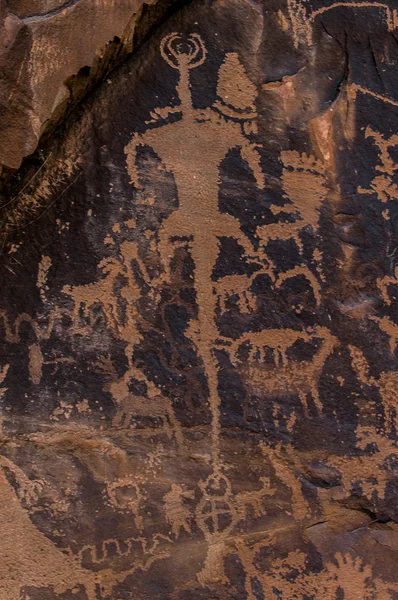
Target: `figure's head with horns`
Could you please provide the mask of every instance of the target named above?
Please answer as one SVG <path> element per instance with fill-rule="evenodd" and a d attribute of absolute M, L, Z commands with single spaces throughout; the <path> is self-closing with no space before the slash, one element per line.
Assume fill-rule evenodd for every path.
<path fill-rule="evenodd" d="M 240 61 L 237 52 L 228 52 L 219 69 L 217 87 L 217 98 L 212 107 L 224 116 L 242 121 L 252 121 L 257 115 L 254 103 L 257 95 L 256 87 L 249 78 L 243 65 Z M 164 37 L 160 46 L 161 55 L 171 67 L 180 71 L 181 78 L 178 87 L 181 102 L 186 104 L 186 100 L 191 101 L 189 89 L 188 71 L 203 64 L 206 59 L 207 53 L 205 45 L 200 35 L 195 33 L 187 37 L 174 32 Z"/>

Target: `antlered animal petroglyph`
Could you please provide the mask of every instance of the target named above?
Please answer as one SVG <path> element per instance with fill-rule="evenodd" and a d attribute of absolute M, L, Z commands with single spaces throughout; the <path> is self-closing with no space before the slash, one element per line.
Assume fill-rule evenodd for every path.
<path fill-rule="evenodd" d="M 294 239 L 300 251 L 304 250 L 300 234 L 304 228 L 309 228 L 316 234 L 322 203 L 326 198 L 327 192 L 325 177 L 325 168 L 322 162 L 309 155 L 299 153 L 295 151 L 282 151 L 281 160 L 284 165 L 282 179 L 283 187 L 290 202 L 282 207 L 271 206 L 272 213 L 279 218 L 285 215 L 294 220 L 288 221 L 281 221 L 274 224 L 269 224 L 259 227 L 257 231 L 265 244 L 274 239 Z"/>
<path fill-rule="evenodd" d="M 360 487 L 364 496 L 373 502 L 378 499 L 383 500 L 386 496 L 387 488 L 393 476 L 398 453 L 394 440 L 389 439 L 384 433 L 378 433 L 370 428 L 359 424 L 356 431 L 357 440 L 356 445 L 358 450 L 363 452 L 356 456 L 330 456 L 327 461 L 329 465 L 337 469 L 341 476 L 341 482 L 347 499 L 351 494 L 353 489 Z M 372 451 L 368 452 L 370 447 Z"/>
<path fill-rule="evenodd" d="M 286 352 L 289 342 L 293 343 L 299 339 L 305 339 L 307 334 L 304 332 L 288 331 L 286 343 L 283 339 L 283 334 L 280 335 L 281 353 L 285 358 L 280 360 L 282 364 L 270 365 L 261 362 L 261 358 L 253 355 L 254 360 L 240 366 L 243 375 L 247 386 L 259 393 L 271 398 L 277 398 L 281 396 L 291 394 L 298 395 L 306 413 L 308 412 L 307 395 L 311 395 L 318 411 L 322 413 L 322 403 L 318 391 L 318 387 L 325 363 L 328 358 L 338 344 L 337 338 L 332 335 L 329 330 L 323 327 L 317 327 L 312 337 L 324 340 L 311 360 L 299 361 L 291 360 L 286 362 Z M 258 335 L 262 347 L 267 346 L 272 348 L 272 333 L 269 341 L 262 340 L 262 332 Z M 278 350 L 278 335 L 275 346 Z"/>
<path fill-rule="evenodd" d="M 223 311 L 227 310 L 227 305 L 232 296 L 237 296 L 237 300 L 240 311 L 244 313 L 248 313 L 255 312 L 256 308 L 256 300 L 255 295 L 251 293 L 249 288 L 253 282 L 254 277 L 258 275 L 258 271 L 254 274 L 250 276 L 246 275 L 228 275 L 219 279 L 216 283 L 217 294 L 219 298 L 221 310 Z"/>
<path fill-rule="evenodd" d="M 299 340 L 308 341 L 312 339 L 311 335 L 305 331 L 298 331 L 285 328 L 286 329 L 266 329 L 259 332 L 251 332 L 247 333 L 233 341 L 228 343 L 227 347 L 231 362 L 235 365 L 239 364 L 238 353 L 239 349 L 244 346 L 249 350 L 247 360 L 251 363 L 256 361 L 260 362 L 264 360 L 264 348 L 266 347 L 272 350 L 275 363 L 276 366 L 286 366 L 288 362 L 286 351 Z"/>
<path fill-rule="evenodd" d="M 105 384 L 104 389 L 110 392 L 117 405 L 117 411 L 113 421 L 114 426 L 122 428 L 128 428 L 133 426 L 135 418 L 149 417 L 154 418 L 159 417 L 162 422 L 162 427 L 169 435 L 174 434 L 179 447 L 183 448 L 183 436 L 181 427 L 175 414 L 171 400 L 161 393 L 154 383 L 149 380 L 138 368 L 131 366 L 122 377 L 109 383 Z M 129 388 L 129 383 L 132 378 L 144 385 L 146 389 L 146 395 L 141 395 L 132 393 Z"/>

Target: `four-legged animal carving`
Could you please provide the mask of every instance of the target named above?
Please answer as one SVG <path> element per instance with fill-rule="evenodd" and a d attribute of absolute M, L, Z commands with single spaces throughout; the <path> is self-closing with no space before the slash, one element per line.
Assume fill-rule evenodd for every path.
<path fill-rule="evenodd" d="M 319 327 L 314 330 L 313 338 L 324 339 L 312 360 L 300 361 L 291 360 L 281 364 L 271 365 L 263 364 L 257 359 L 241 366 L 241 371 L 248 387 L 265 396 L 277 398 L 283 395 L 293 394 L 298 395 L 306 414 L 308 413 L 307 395 L 310 393 L 319 413 L 322 413 L 322 405 L 318 391 L 318 387 L 326 360 L 330 356 L 338 341 L 327 328 Z M 292 343 L 300 338 L 300 332 L 294 332 L 291 339 Z M 303 333 L 303 338 L 307 335 Z"/>
<path fill-rule="evenodd" d="M 238 351 L 242 346 L 246 346 L 249 350 L 248 361 L 252 362 L 256 360 L 260 361 L 264 359 L 264 348 L 266 347 L 272 350 L 276 365 L 286 366 L 288 361 L 286 354 L 288 349 L 299 339 L 306 341 L 311 340 L 311 335 L 304 331 L 298 331 L 290 329 L 266 329 L 259 332 L 252 332 L 245 334 L 236 340 L 228 344 L 228 353 L 233 364 L 238 364 Z"/>

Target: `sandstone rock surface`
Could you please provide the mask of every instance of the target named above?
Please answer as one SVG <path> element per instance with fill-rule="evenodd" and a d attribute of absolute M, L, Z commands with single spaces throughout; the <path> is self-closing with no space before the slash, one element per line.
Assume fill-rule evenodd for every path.
<path fill-rule="evenodd" d="M 178 7 L 66 119 L 3 187 L 0 340 L 0 600 L 398 600 L 397 310 L 398 11 L 393 3 L 325 0 L 194 0 Z M 139 6 L 125 2 L 45 3 L 33 13 L 30 3 L 8 2 L 6 37 L 15 53 L 19 35 L 33 35 L 33 39 L 58 41 L 52 29 L 35 39 L 34 27 L 47 27 L 46 13 L 61 19 L 68 11 L 81 11 L 82 20 L 89 4 L 98 23 L 94 38 L 82 42 L 84 58 L 60 50 L 57 58 L 75 73 Z M 40 97 L 33 122 L 44 123 L 54 104 L 65 74 L 46 71 L 37 53 L 35 85 L 30 74 L 12 89 L 26 98 L 25 85 Z M 41 125 L 14 130 L 26 132 L 25 147 L 10 141 L 16 164 L 34 148 Z M 19 20 L 37 19 L 36 25 L 18 29 Z M 5 112 L 1 127 L 13 127 Z"/>
<path fill-rule="evenodd" d="M 23 158 L 29 155 L 36 149 L 39 138 L 50 122 L 55 120 L 74 99 L 74 78 L 79 74 L 84 80 L 84 68 L 89 73 L 91 67 L 98 67 L 107 62 L 107 51 L 114 39 L 118 38 L 121 47 L 127 51 L 132 49 L 136 22 L 142 15 L 142 11 L 149 5 L 155 4 L 154 0 L 35 0 L 4 0 L 0 9 L 0 67 L 1 71 L 0 94 L 1 131 L 0 142 L 0 165 L 13 169 L 18 168 Z"/>

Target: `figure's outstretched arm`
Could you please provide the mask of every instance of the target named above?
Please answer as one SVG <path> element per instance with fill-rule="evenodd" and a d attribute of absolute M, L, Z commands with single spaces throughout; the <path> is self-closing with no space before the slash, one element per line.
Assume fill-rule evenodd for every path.
<path fill-rule="evenodd" d="M 260 189 L 264 189 L 265 185 L 265 179 L 264 174 L 261 168 L 260 158 L 260 154 L 256 146 L 252 143 L 246 140 L 241 146 L 241 155 L 243 159 L 247 162 L 252 170 L 256 180 L 257 184 Z"/>
<path fill-rule="evenodd" d="M 181 112 L 182 109 L 180 104 L 175 106 L 171 106 L 155 108 L 154 110 L 150 112 L 151 120 L 147 121 L 146 120 L 146 124 L 152 124 L 157 123 L 161 120 L 167 119 L 172 114 Z"/>

